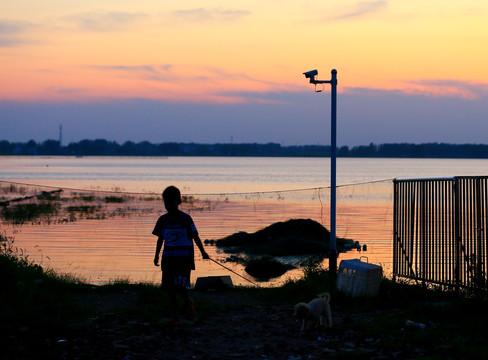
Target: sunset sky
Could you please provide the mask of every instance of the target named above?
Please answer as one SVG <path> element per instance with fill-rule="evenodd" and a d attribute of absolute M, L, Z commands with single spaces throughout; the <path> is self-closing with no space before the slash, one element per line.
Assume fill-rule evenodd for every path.
<path fill-rule="evenodd" d="M 333 67 L 338 70 L 338 144 L 352 146 L 372 143 L 407 142 L 488 143 L 488 3 L 484 0 L 375 0 L 371 1 L 277 0 L 219 1 L 93 0 L 76 1 L 56 0 L 16 0 L 1 2 L 0 11 L 0 140 L 18 141 L 58 139 L 59 127 L 63 125 L 63 142 L 102 138 L 118 141 L 183 142 L 277 142 L 285 145 L 330 143 L 330 86 L 326 85 L 323 92 L 317 94 L 301 73 L 318 68 L 320 80 L 328 80 Z"/>

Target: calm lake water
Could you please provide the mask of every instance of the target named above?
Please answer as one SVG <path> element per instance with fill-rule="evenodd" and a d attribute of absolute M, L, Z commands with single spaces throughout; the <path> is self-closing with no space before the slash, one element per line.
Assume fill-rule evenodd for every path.
<path fill-rule="evenodd" d="M 203 239 L 218 239 L 239 231 L 252 232 L 276 222 L 296 218 L 311 218 L 329 228 L 330 185 L 329 158 L 298 158 L 150 157 L 0 157 L 0 186 L 7 187 L 11 182 L 24 184 L 28 192 L 61 188 L 65 191 L 88 191 L 133 195 L 127 193 L 154 194 L 157 198 L 165 186 L 172 184 L 179 186 L 183 193 L 199 200 L 199 206 L 185 204 L 181 209 L 191 214 Z M 152 265 L 156 238 L 150 234 L 157 217 L 164 212 L 162 202 L 154 201 L 149 205 L 139 203 L 135 199 L 125 207 L 140 207 L 130 215 L 113 216 L 102 220 L 86 219 L 73 222 L 44 224 L 28 224 L 16 227 L 1 225 L 15 240 L 15 245 L 25 250 L 30 258 L 43 265 L 64 273 L 72 273 L 97 284 L 120 278 L 136 281 L 159 282 L 161 272 Z M 351 251 L 340 255 L 339 259 L 366 257 L 368 261 L 382 265 L 386 274 L 391 273 L 392 227 L 392 178 L 488 175 L 488 160 L 440 159 L 369 159 L 339 158 L 337 162 L 337 236 L 352 239 L 368 246 L 366 252 Z M 199 276 L 218 275 L 230 275 L 235 283 L 244 284 L 248 282 L 213 263 L 200 259 L 197 253 L 197 269 L 192 275 L 192 282 Z M 209 244 L 206 249 L 214 259 L 224 262 L 228 255 Z M 294 270 L 265 284 L 270 285 L 279 284 L 287 278 L 301 276 L 301 270 Z M 227 262 L 225 266 L 248 278 L 241 265 Z"/>

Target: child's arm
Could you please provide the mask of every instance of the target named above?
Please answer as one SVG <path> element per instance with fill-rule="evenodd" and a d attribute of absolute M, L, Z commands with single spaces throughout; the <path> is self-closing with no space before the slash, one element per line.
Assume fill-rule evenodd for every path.
<path fill-rule="evenodd" d="M 159 266 L 159 255 L 162 247 L 163 241 L 163 237 L 159 236 L 158 239 L 156 247 L 156 250 L 154 260 L 154 264 L 155 266 Z"/>
<path fill-rule="evenodd" d="M 198 235 L 195 235 L 194 238 L 194 240 L 202 255 L 203 259 L 210 259 L 209 255 L 208 255 L 204 249 L 202 242 Z"/>

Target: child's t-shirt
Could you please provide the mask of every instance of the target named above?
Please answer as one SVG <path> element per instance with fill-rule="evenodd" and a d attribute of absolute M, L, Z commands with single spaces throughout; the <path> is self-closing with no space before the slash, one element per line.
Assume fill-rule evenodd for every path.
<path fill-rule="evenodd" d="M 163 215 L 158 219 L 152 234 L 164 239 L 164 246 L 162 255 L 161 266 L 162 271 L 169 270 L 184 269 L 188 267 L 195 270 L 194 257 L 194 252 L 193 239 L 198 233 L 195 225 L 190 215 L 183 212 L 179 211 L 176 217 L 172 217 L 168 214 Z"/>

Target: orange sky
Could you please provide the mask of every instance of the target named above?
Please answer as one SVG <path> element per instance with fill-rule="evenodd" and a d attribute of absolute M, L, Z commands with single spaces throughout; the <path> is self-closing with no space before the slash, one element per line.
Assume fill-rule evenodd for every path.
<path fill-rule="evenodd" d="M 488 58 L 488 2 L 476 0 L 456 1 L 343 1 L 339 2 L 268 0 L 239 2 L 217 1 L 190 1 L 168 2 L 143 0 L 139 1 L 85 1 L 76 3 L 59 0 L 16 0 L 2 5 L 0 20 L 0 74 L 3 85 L 0 89 L 0 99 L 85 100 L 105 98 L 141 98 L 221 102 L 241 101 L 238 95 L 222 95 L 239 92 L 296 91 L 304 87 L 303 71 L 318 68 L 320 77 L 328 79 L 332 68 L 337 68 L 340 84 L 345 92 L 349 88 L 395 89 L 432 95 L 455 94 L 465 97 L 480 96 L 476 91 L 486 92 L 488 85 L 486 65 Z"/>

